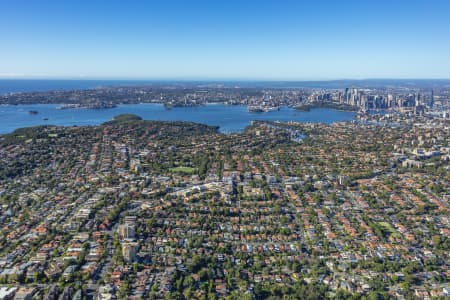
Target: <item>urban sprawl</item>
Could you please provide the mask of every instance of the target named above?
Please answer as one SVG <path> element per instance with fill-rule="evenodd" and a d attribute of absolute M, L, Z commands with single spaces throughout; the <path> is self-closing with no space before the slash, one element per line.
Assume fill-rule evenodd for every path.
<path fill-rule="evenodd" d="M 152 102 L 164 103 L 166 107 L 202 105 L 213 102 L 246 105 L 252 110 L 265 112 L 285 105 L 304 110 L 319 107 L 358 110 L 357 120 L 332 124 L 255 121 L 241 133 L 221 134 L 216 127 L 194 123 L 145 121 L 134 115 L 121 115 L 102 125 L 69 127 L 43 126 L 18 129 L 10 134 L 0 135 L 0 299 L 377 299 L 448 299 L 450 268 L 450 88 L 428 88 L 273 89 L 210 87 L 113 87 L 90 90 L 8 94 L 0 97 L 0 104 L 59 103 L 64 108 L 100 108 L 129 103 Z"/>

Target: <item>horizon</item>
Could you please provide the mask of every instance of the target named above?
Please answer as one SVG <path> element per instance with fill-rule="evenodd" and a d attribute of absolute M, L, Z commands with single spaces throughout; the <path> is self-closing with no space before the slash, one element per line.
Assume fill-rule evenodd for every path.
<path fill-rule="evenodd" d="M 285 83 L 294 82 L 325 82 L 348 81 L 408 81 L 408 80 L 415 81 L 450 81 L 450 77 L 446 78 L 404 78 L 400 77 L 396 78 L 383 77 L 371 78 L 341 78 L 319 79 L 321 78 L 313 79 L 285 79 L 287 80 L 279 79 L 264 79 L 252 78 L 248 79 L 230 78 L 192 78 L 194 79 L 186 78 L 137 78 L 115 77 L 41 77 L 0 77 L 0 80 L 14 80 L 55 81 L 110 81 L 155 82 L 218 82 L 216 83 L 225 82 L 287 82 Z"/>
<path fill-rule="evenodd" d="M 389 79 L 450 79 L 450 42 L 445 38 L 450 24 L 450 2 L 442 0 L 416 0 L 406 3 L 393 3 L 387 0 L 375 1 L 348 0 L 339 2 L 324 0 L 309 2 L 286 1 L 281 3 L 272 0 L 240 2 L 235 0 L 218 3 L 202 0 L 188 1 L 174 0 L 166 2 L 116 1 L 47 1 L 42 3 L 19 0 L 0 4 L 0 32 L 5 46 L 0 49 L 1 79 L 152 80 L 213 81 L 303 81 Z"/>

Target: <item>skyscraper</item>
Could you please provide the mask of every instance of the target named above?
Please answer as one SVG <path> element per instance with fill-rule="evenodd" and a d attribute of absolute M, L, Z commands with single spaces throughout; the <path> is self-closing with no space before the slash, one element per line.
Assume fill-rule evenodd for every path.
<path fill-rule="evenodd" d="M 130 263 L 128 262 L 133 262 L 136 260 L 138 248 L 138 243 L 134 242 L 127 242 L 122 244 L 122 254 L 125 261 L 125 262 Z"/>
<path fill-rule="evenodd" d="M 118 230 L 119 238 L 122 239 L 134 239 L 135 237 L 135 229 L 133 224 L 128 224 L 128 223 L 126 224 L 122 224 L 118 226 Z"/>
<path fill-rule="evenodd" d="M 435 91 L 431 90 L 430 100 L 429 103 L 429 107 L 432 108 L 433 108 L 434 104 L 434 92 Z"/>

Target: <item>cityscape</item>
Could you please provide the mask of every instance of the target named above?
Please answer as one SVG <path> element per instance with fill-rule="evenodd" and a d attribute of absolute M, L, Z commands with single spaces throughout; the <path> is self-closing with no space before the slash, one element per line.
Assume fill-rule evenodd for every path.
<path fill-rule="evenodd" d="M 355 111 L 366 113 L 371 110 L 389 110 L 403 113 L 407 112 L 418 115 L 428 114 L 440 114 L 442 118 L 447 118 L 450 107 L 450 82 L 446 85 L 441 85 L 437 82 L 437 87 L 415 86 L 411 87 L 402 85 L 379 88 L 344 88 L 340 89 L 320 88 L 270 88 L 248 87 L 239 83 L 231 87 L 220 83 L 202 84 L 187 83 L 171 84 L 149 84 L 142 86 L 121 86 L 101 87 L 94 89 L 61 91 L 9 93 L 0 96 L 0 104 L 61 104 L 60 109 L 70 109 L 81 108 L 102 109 L 111 108 L 121 104 L 152 103 L 162 103 L 168 109 L 175 107 L 187 107 L 200 106 L 215 103 L 221 103 L 229 105 L 246 105 L 250 111 L 259 112 L 267 112 L 285 106 L 291 107 L 301 110 L 307 110 L 311 108 L 323 107 Z"/>
<path fill-rule="evenodd" d="M 360 114 L 357 121 L 330 124 L 257 121 L 238 134 L 219 134 L 216 127 L 193 123 L 145 121 L 135 115 L 122 115 L 102 125 L 93 127 L 61 127 L 49 126 L 18 129 L 0 137 L 1 169 L 0 173 L 1 225 L 0 279 L 2 295 L 38 295 L 44 299 L 54 299 L 58 295 L 72 299 L 153 298 L 216 298 L 247 299 L 288 296 L 295 298 L 348 298 L 356 295 L 389 298 L 444 298 L 448 296 L 449 257 L 450 119 L 445 114 L 449 101 L 444 95 L 410 93 L 388 97 L 395 106 L 390 114 Z M 259 100 L 260 105 L 274 106 L 300 103 L 333 105 L 346 103 L 351 109 L 364 110 L 371 101 L 385 98 L 347 89 L 343 91 L 315 91 L 306 96 L 307 91 L 259 91 L 267 101 Z M 175 92 L 179 99 L 189 99 L 189 105 L 202 105 L 194 92 Z M 19 101 L 37 94 L 11 95 Z M 241 97 L 239 104 L 251 104 L 252 98 Z M 215 96 L 227 92 L 207 91 Z M 222 101 L 239 96 L 223 96 Z M 73 94 L 97 93 L 80 91 Z"/>
<path fill-rule="evenodd" d="M 381 300 L 450 299 L 450 42 L 447 38 L 450 25 L 450 2 L 442 0 L 387 1 L 328 0 L 306 1 L 203 1 L 113 1 L 25 1 L 0 1 L 0 111 L 0 300 L 123 300 L 160 299 L 199 300 L 328 299 Z"/>

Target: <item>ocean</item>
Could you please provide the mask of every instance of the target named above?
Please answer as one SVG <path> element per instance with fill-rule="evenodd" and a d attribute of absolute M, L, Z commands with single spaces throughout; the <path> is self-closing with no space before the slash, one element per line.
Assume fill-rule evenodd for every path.
<path fill-rule="evenodd" d="M 152 83 L 149 81 L 117 80 L 69 80 L 25 79 L 0 79 L 0 95 L 9 93 L 30 92 L 40 92 L 56 90 L 70 90 L 89 89 L 93 89 L 108 86 L 132 85 L 147 84 Z"/>

